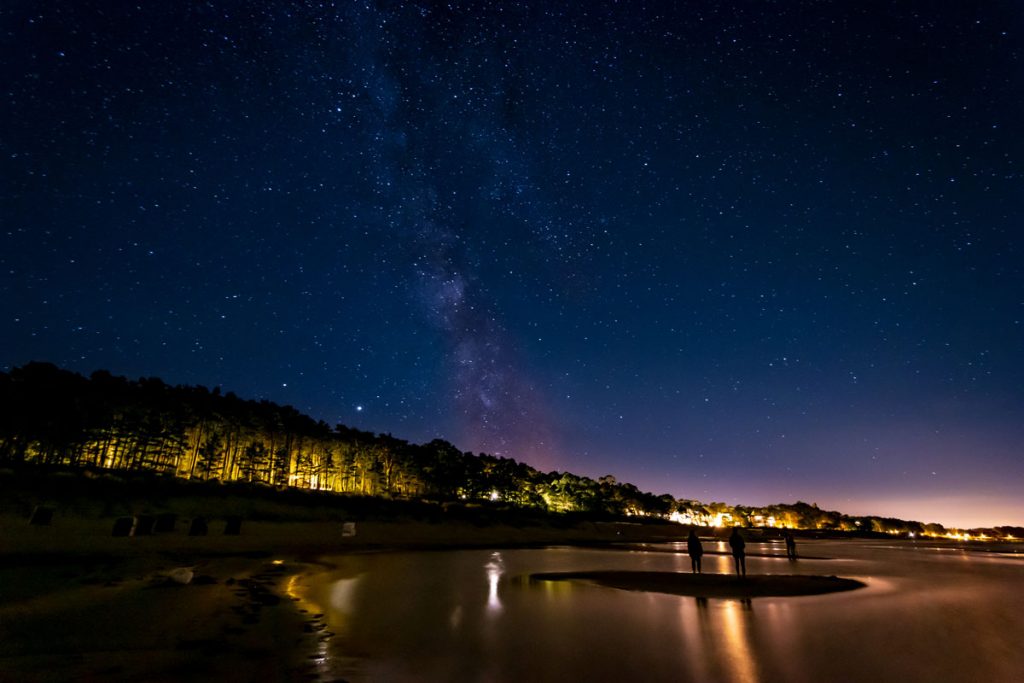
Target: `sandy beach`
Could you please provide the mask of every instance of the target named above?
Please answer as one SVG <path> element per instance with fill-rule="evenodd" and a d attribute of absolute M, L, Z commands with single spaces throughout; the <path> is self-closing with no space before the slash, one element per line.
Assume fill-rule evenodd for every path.
<path fill-rule="evenodd" d="M 301 562 L 275 563 L 274 551 L 288 547 L 292 559 L 299 544 L 311 550 L 316 530 L 261 528 L 255 524 L 241 536 L 188 537 L 182 534 L 116 538 L 110 536 L 110 520 L 63 519 L 48 527 L 29 527 L 23 519 L 4 518 L 0 530 L 0 681 L 52 681 L 303 680 L 305 657 L 314 650 L 317 634 L 310 618 L 297 610 L 280 590 L 283 573 L 307 570 Z"/>

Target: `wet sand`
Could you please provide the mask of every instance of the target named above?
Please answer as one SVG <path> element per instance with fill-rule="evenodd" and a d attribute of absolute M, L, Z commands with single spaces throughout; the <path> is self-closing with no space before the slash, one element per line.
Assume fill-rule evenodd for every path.
<path fill-rule="evenodd" d="M 179 567 L 154 568 L 159 558 L 138 558 L 122 562 L 105 560 L 102 565 L 72 557 L 58 565 L 5 564 L 2 575 L 8 594 L 0 608 L 0 681 L 58 681 L 297 680 L 310 672 L 318 634 L 315 621 L 295 610 L 281 586 L 285 573 L 317 569 L 243 558 L 210 559 Z M 20 578 L 30 578 L 33 595 L 19 600 L 9 594 Z M 186 584 L 170 578 L 183 573 L 192 579 Z"/>

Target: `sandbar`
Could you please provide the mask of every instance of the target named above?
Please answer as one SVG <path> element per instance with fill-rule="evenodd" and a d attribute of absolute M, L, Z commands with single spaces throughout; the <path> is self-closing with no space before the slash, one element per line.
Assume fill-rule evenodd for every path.
<path fill-rule="evenodd" d="M 770 574 L 739 577 L 734 575 L 639 571 L 582 571 L 576 572 L 542 573 L 531 574 L 530 579 L 534 581 L 585 581 L 613 588 L 635 591 L 654 592 L 696 597 L 746 599 L 760 597 L 783 597 L 816 595 L 853 590 L 867 586 L 860 581 L 832 576 L 810 575 L 780 575 Z"/>

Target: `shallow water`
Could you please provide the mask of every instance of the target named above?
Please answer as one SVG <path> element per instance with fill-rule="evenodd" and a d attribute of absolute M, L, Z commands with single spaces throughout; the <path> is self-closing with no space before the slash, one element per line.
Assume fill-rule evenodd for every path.
<path fill-rule="evenodd" d="M 830 595 L 749 600 L 707 599 L 618 590 L 585 583 L 524 581 L 529 573 L 603 569 L 689 571 L 689 558 L 662 545 L 654 552 L 567 548 L 388 553 L 331 557 L 336 568 L 318 575 L 294 577 L 287 587 L 305 609 L 320 614 L 333 636 L 323 642 L 316 657 L 322 678 L 356 681 L 668 681 L 679 682 L 862 681 L 1020 681 L 1024 667 L 1024 558 L 876 541 L 804 542 L 799 545 L 801 555 L 820 557 L 790 563 L 783 557 L 747 557 L 748 573 L 836 575 L 865 581 L 868 588 Z M 726 573 L 732 568 L 729 556 L 705 555 L 704 572 Z M 749 543 L 748 553 L 785 554 L 779 545 Z M 725 550 L 719 544 L 705 542 L 706 551 Z"/>

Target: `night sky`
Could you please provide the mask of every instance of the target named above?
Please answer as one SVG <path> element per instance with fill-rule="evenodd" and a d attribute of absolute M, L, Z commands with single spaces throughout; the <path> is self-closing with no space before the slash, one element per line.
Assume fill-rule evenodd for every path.
<path fill-rule="evenodd" d="M 480 2 L 42 2 L 10 0 L 0 8 L 0 326 L 0 369 L 43 360 L 86 374 L 96 369 L 212 387 L 292 405 L 316 418 L 423 442 L 439 436 L 460 446 L 593 477 L 610 474 L 654 493 L 746 504 L 805 501 L 852 514 L 877 514 L 963 526 L 1024 523 L 1024 9 L 1019 2 Z"/>

